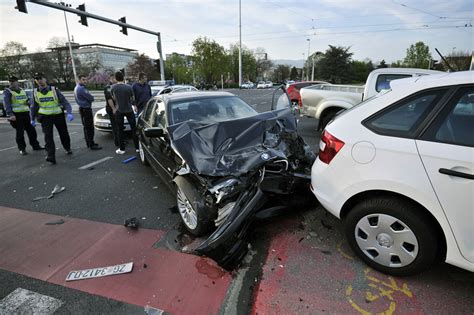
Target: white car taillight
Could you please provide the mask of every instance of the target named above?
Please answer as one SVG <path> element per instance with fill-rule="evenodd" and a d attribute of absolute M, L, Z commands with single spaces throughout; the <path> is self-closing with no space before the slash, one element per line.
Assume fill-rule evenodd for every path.
<path fill-rule="evenodd" d="M 319 159 L 323 162 L 327 164 L 329 164 L 331 161 L 345 144 L 344 142 L 338 139 L 325 130 L 321 138 L 320 145 Z"/>

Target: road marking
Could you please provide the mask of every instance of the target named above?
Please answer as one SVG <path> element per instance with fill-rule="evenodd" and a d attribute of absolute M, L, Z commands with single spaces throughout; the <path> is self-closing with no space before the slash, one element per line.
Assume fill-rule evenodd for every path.
<path fill-rule="evenodd" d="M 262 104 L 267 104 L 269 102 L 262 102 L 259 104 L 264 105 Z"/>
<path fill-rule="evenodd" d="M 80 167 L 77 169 L 82 170 L 89 169 L 89 168 L 104 162 L 108 160 L 113 159 L 113 157 L 109 156 L 88 164 Z"/>
<path fill-rule="evenodd" d="M 64 304 L 61 300 L 21 288 L 17 288 L 3 299 L 0 302 L 0 314 L 52 314 Z"/>
<path fill-rule="evenodd" d="M 16 148 L 16 146 L 12 147 L 6 148 L 3 149 L 0 149 L 0 152 L 12 149 Z"/>

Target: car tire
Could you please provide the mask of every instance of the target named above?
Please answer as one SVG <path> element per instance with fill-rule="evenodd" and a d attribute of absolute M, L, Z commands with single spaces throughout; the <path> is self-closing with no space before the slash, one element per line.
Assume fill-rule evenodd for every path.
<path fill-rule="evenodd" d="M 185 227 L 189 232 L 195 236 L 201 236 L 206 234 L 213 226 L 213 221 L 210 217 L 208 212 L 206 213 L 206 208 L 199 207 L 194 204 L 190 200 L 179 186 L 176 187 L 177 203 L 178 211 L 180 215 Z"/>
<path fill-rule="evenodd" d="M 419 273 L 429 268 L 436 260 L 437 254 L 438 234 L 431 220 L 421 213 L 415 204 L 401 199 L 386 197 L 388 198 L 377 198 L 365 200 L 357 204 L 348 214 L 344 220 L 344 227 L 346 236 L 351 247 L 356 254 L 371 267 L 384 273 L 396 276 L 407 276 Z"/>
<path fill-rule="evenodd" d="M 143 145 L 141 141 L 139 141 L 139 157 L 142 164 L 148 166 L 149 164 L 149 163 L 146 157 L 145 152 L 143 148 Z"/>

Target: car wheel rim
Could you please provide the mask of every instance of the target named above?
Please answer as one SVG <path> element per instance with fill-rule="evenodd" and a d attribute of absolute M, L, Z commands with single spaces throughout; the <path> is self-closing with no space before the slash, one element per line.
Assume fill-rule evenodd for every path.
<path fill-rule="evenodd" d="M 194 230 L 197 226 L 197 215 L 191 204 L 188 199 L 181 190 L 178 187 L 177 192 L 177 203 L 179 212 L 183 220 L 183 221 L 188 228 Z"/>
<path fill-rule="evenodd" d="M 389 215 L 383 214 L 371 214 L 363 217 L 358 221 L 355 227 L 355 239 L 360 250 L 368 257 L 375 262 L 383 266 L 397 268 L 406 266 L 410 264 L 416 259 L 419 249 L 418 242 L 415 233 L 401 220 Z"/>
<path fill-rule="evenodd" d="M 139 153 L 141 161 L 144 162 L 145 160 L 145 156 L 142 144 L 143 143 L 139 142 Z"/>

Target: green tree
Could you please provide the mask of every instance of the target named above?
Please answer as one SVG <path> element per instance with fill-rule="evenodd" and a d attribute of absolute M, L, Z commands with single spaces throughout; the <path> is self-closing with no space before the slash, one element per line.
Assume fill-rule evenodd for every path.
<path fill-rule="evenodd" d="M 365 82 L 369 74 L 374 68 L 372 63 L 370 60 L 367 62 L 355 60 L 351 62 L 351 72 L 352 74 L 351 81 L 354 82 L 360 83 Z"/>
<path fill-rule="evenodd" d="M 380 63 L 377 67 L 378 68 L 387 68 L 388 66 L 386 63 L 386 62 L 383 58 Z"/>
<path fill-rule="evenodd" d="M 294 65 L 291 69 L 290 74 L 290 80 L 296 80 L 298 77 L 298 72 L 295 66 Z"/>
<path fill-rule="evenodd" d="M 174 53 L 166 60 L 165 75 L 166 78 L 175 80 L 176 83 L 191 83 L 193 80 L 192 75 L 192 71 L 190 67 L 188 67 L 188 59 L 176 53 Z"/>
<path fill-rule="evenodd" d="M 272 74 L 272 81 L 277 82 L 283 82 L 289 78 L 290 76 L 290 66 L 286 65 L 278 65 L 274 70 Z"/>
<path fill-rule="evenodd" d="M 390 67 L 397 68 L 403 68 L 404 66 L 403 61 L 401 60 L 397 60 L 397 61 L 392 63 L 390 66 Z"/>
<path fill-rule="evenodd" d="M 24 55 L 27 51 L 27 49 L 22 43 L 13 41 L 8 41 L 0 51 L 1 61 L 1 67 L 10 75 L 15 75 L 20 78 L 27 78 L 29 64 L 24 62 Z"/>
<path fill-rule="evenodd" d="M 227 73 L 228 65 L 228 57 L 223 47 L 213 40 L 206 38 L 207 37 L 201 38 L 201 37 L 193 41 L 192 47 L 193 46 L 192 52 L 193 56 L 193 68 L 199 77 L 200 76 L 208 84 L 220 81 L 221 75 Z"/>
<path fill-rule="evenodd" d="M 346 47 L 336 46 L 329 45 L 329 47 L 321 58 L 316 65 L 317 77 L 324 80 L 334 83 L 345 83 L 350 82 L 351 76 L 350 69 L 351 71 L 351 60 L 353 53 L 349 52 L 350 47 Z"/>
<path fill-rule="evenodd" d="M 251 50 L 245 47 L 242 47 L 242 78 L 243 82 L 248 81 L 255 81 L 256 75 L 255 71 L 256 65 L 256 59 Z M 230 60 L 229 71 L 233 82 L 239 82 L 238 74 L 239 76 L 239 49 L 238 44 L 232 44 L 230 47 L 228 54 L 229 54 L 229 62 Z"/>
<path fill-rule="evenodd" d="M 127 77 L 131 77 L 137 80 L 138 80 L 138 77 L 139 73 L 145 73 L 149 79 L 152 76 L 155 70 L 153 61 L 146 55 L 144 54 L 140 54 L 135 57 L 134 61 L 128 64 L 126 70 L 126 75 Z"/>
<path fill-rule="evenodd" d="M 429 51 L 429 46 L 426 45 L 421 41 L 411 45 L 407 50 L 407 53 L 404 62 L 405 66 L 415 68 L 423 68 L 425 69 L 429 67 L 430 61 L 432 57 Z"/>

